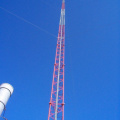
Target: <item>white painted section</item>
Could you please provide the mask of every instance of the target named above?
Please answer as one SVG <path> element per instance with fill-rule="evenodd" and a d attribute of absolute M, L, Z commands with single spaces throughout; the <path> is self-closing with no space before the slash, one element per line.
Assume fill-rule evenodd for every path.
<path fill-rule="evenodd" d="M 4 83 L 0 85 L 0 117 L 2 113 L 8 101 L 8 100 L 12 94 L 13 92 L 13 88 L 10 84 L 6 83 Z"/>
<path fill-rule="evenodd" d="M 61 13 L 59 25 L 65 25 L 65 9 L 61 9 Z"/>

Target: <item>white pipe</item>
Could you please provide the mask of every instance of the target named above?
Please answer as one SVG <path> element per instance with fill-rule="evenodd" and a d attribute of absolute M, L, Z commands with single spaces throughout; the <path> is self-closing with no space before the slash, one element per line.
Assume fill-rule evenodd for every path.
<path fill-rule="evenodd" d="M 6 104 L 7 104 L 8 100 L 12 94 L 13 92 L 13 88 L 10 84 L 6 83 L 4 83 L 0 85 L 0 117 L 2 113 L 5 108 Z"/>

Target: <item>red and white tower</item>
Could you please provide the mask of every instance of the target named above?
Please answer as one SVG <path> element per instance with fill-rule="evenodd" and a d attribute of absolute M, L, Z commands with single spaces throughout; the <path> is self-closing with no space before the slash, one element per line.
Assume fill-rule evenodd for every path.
<path fill-rule="evenodd" d="M 59 27 L 57 43 L 56 52 L 54 68 L 53 75 L 52 88 L 51 92 L 51 96 L 49 104 L 49 107 L 48 120 L 64 120 L 64 66 L 65 66 L 64 62 L 65 46 L 65 0 L 62 0 L 62 5 L 60 18 Z"/>

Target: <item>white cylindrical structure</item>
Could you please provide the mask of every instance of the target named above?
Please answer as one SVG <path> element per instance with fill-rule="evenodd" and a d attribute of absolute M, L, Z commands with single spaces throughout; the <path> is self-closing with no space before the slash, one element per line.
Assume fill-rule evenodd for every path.
<path fill-rule="evenodd" d="M 0 117 L 2 113 L 5 108 L 6 105 L 8 100 L 12 94 L 13 92 L 13 88 L 10 84 L 6 83 L 4 83 L 0 85 Z"/>

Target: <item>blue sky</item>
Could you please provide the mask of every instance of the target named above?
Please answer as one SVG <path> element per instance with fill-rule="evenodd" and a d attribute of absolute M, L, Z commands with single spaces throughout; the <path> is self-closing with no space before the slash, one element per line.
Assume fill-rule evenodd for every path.
<path fill-rule="evenodd" d="M 119 38 L 120 25 L 119 6 L 120 2 L 117 0 L 75 0 L 70 1 L 66 0 L 66 33 L 65 66 L 65 120 L 119 120 L 120 103 L 119 84 L 120 86 L 119 78 L 120 80 L 119 72 L 120 68 L 119 63 Z M 61 0 L 45 0 L 47 1 L 39 0 L 17 0 L 7 1 L 1 0 L 0 3 L 0 83 L 8 82 L 8 83 L 12 84 L 15 90 L 7 105 L 7 110 L 5 116 L 10 120 L 47 120 L 51 88 L 56 45 L 57 39 L 50 34 L 53 34 L 57 37 L 61 5 Z M 5 11 L 1 7 L 28 21 L 27 22 Z M 48 32 L 45 32 L 33 26 L 36 25 Z M 29 22 L 33 23 L 35 25 L 31 25 Z"/>

